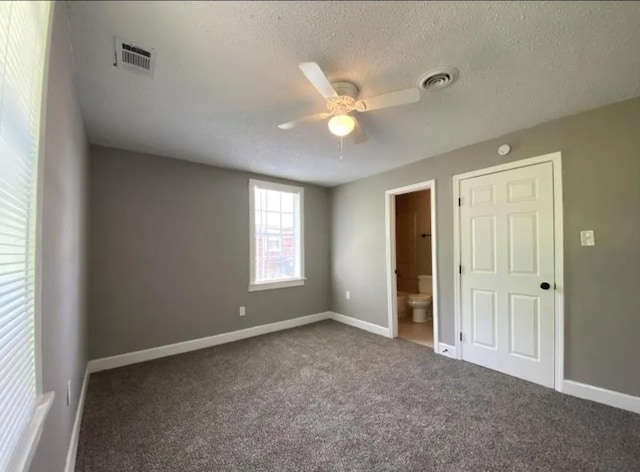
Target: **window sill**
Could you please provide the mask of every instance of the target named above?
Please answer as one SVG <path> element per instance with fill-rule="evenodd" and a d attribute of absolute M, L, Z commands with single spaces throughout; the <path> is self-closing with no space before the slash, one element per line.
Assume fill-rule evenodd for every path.
<path fill-rule="evenodd" d="M 52 404 L 55 394 L 54 392 L 49 392 L 39 396 L 31 419 L 18 444 L 11 462 L 10 470 L 18 472 L 24 472 L 28 471 L 32 460 L 39 442 L 45 420 Z"/>
<path fill-rule="evenodd" d="M 250 284 L 248 290 L 249 292 L 266 290 L 275 289 L 285 288 L 299 286 L 304 286 L 306 278 L 301 278 L 299 279 L 294 279 L 274 282 L 270 282 Z"/>

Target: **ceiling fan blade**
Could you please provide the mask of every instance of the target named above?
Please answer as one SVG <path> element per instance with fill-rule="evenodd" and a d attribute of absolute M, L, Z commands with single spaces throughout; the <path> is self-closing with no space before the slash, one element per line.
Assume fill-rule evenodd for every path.
<path fill-rule="evenodd" d="M 338 96 L 336 92 L 324 73 L 316 62 L 305 62 L 298 65 L 300 69 L 306 77 L 325 99 Z"/>
<path fill-rule="evenodd" d="M 302 123 L 317 121 L 322 120 L 329 118 L 332 114 L 328 112 L 324 112 L 311 115 L 307 116 L 299 119 L 278 125 L 278 128 L 285 130 L 291 129 Z"/>
<path fill-rule="evenodd" d="M 355 144 L 361 144 L 367 141 L 367 137 L 358 120 L 354 118 L 355 122 L 355 126 L 349 136 Z"/>
<path fill-rule="evenodd" d="M 373 97 L 358 101 L 356 105 L 356 110 L 360 112 L 365 112 L 402 105 L 417 102 L 420 100 L 420 91 L 416 88 L 410 88 Z"/>

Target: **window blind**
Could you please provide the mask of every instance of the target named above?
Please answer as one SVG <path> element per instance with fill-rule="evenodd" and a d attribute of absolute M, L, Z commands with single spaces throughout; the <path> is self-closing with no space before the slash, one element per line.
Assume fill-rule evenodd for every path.
<path fill-rule="evenodd" d="M 43 80 L 50 2 L 30 2 L 10 1 L 0 3 L 0 471 L 6 471 L 34 410 L 36 398 L 35 342 L 34 335 L 36 186 Z"/>

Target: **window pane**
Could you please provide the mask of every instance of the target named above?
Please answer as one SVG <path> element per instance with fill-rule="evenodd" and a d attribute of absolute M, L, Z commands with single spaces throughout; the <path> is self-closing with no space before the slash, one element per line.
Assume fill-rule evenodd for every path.
<path fill-rule="evenodd" d="M 294 277 L 300 274 L 296 274 L 295 245 L 295 235 L 291 234 L 282 234 L 281 269 L 284 274 L 288 277 Z"/>
<path fill-rule="evenodd" d="M 269 232 L 278 231 L 279 233 L 280 229 L 280 213 L 271 212 L 267 212 L 267 227 Z"/>
<path fill-rule="evenodd" d="M 259 236 L 256 241 L 257 243 L 256 266 L 256 280 L 262 282 L 296 277 L 295 251 L 292 242 L 292 237 Z"/>
<path fill-rule="evenodd" d="M 267 240 L 267 251 L 270 252 L 280 252 L 281 250 L 281 238 L 279 237 L 270 236 Z"/>
<path fill-rule="evenodd" d="M 302 251 L 297 246 L 299 236 L 296 231 L 296 222 L 299 217 L 297 207 L 299 203 L 298 194 L 291 191 L 283 191 L 267 189 L 260 189 L 255 186 L 253 187 L 255 202 L 254 235 L 255 253 L 253 261 L 255 278 L 254 282 L 260 283 L 290 279 L 301 277 L 300 268 L 302 262 L 298 260 Z"/>
<path fill-rule="evenodd" d="M 294 210 L 294 194 L 290 193 L 284 193 L 283 191 L 282 196 L 282 206 L 281 210 L 284 212 L 293 212 Z"/>
<path fill-rule="evenodd" d="M 280 198 L 281 192 L 269 190 L 267 192 L 267 209 L 270 211 L 280 211 Z"/>
<path fill-rule="evenodd" d="M 282 226 L 283 232 L 289 232 L 294 230 L 294 215 L 291 213 L 282 213 Z"/>
<path fill-rule="evenodd" d="M 254 197 L 254 201 L 255 209 L 257 210 L 264 209 L 265 205 L 264 206 L 264 201 L 266 197 L 266 191 L 263 190 L 255 187 L 254 192 L 255 196 Z"/>

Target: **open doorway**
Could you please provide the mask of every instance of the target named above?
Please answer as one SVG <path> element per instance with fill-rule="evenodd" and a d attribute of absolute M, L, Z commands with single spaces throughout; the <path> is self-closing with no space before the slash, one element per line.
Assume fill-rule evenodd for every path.
<path fill-rule="evenodd" d="M 387 263 L 389 322 L 393 337 L 399 337 L 437 350 L 438 343 L 436 247 L 435 242 L 435 181 L 431 181 L 391 190 L 386 192 L 387 202 Z"/>

